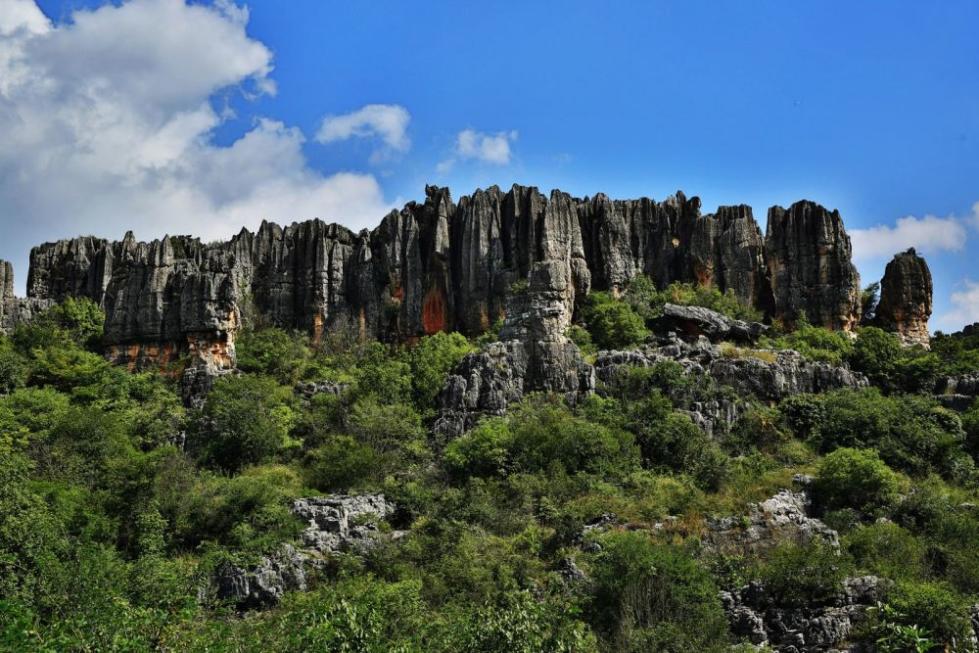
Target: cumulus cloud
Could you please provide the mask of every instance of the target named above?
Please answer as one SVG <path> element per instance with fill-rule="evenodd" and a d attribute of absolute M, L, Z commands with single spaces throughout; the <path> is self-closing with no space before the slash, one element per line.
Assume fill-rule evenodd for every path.
<path fill-rule="evenodd" d="M 940 218 L 932 215 L 927 215 L 920 218 L 913 216 L 900 217 L 894 226 L 880 225 L 865 229 L 854 229 L 849 231 L 855 260 L 865 260 L 888 257 L 912 247 L 924 253 L 934 253 L 942 251 L 962 251 L 967 237 L 967 232 L 963 221 L 955 217 Z"/>
<path fill-rule="evenodd" d="M 330 176 L 310 168 L 302 150 L 304 136 L 300 131 L 273 120 L 257 119 L 246 133 L 228 146 L 214 144 L 212 135 L 228 116 L 213 109 L 210 101 L 217 93 L 240 92 L 249 98 L 275 93 L 271 51 L 246 33 L 248 11 L 228 0 L 205 6 L 178 0 L 139 0 L 75 12 L 66 24 L 52 24 L 31 0 L 0 0 L 0 219 L 6 228 L 0 255 L 22 261 L 30 244 L 56 237 L 90 233 L 117 237 L 131 227 L 143 239 L 170 233 L 192 233 L 207 238 L 225 237 L 265 218 L 286 221 L 319 216 L 357 227 L 373 224 L 389 207 L 374 176 L 347 172 Z M 22 283 L 27 271 L 18 264 L 18 278 Z"/>
<path fill-rule="evenodd" d="M 962 282 L 962 290 L 954 291 L 950 297 L 951 310 L 939 316 L 936 325 L 947 332 L 954 332 L 969 324 L 979 322 L 979 282 L 965 278 Z"/>
<path fill-rule="evenodd" d="M 376 149 L 372 155 L 372 160 L 376 161 L 385 158 L 393 152 L 406 152 L 410 147 L 410 140 L 407 134 L 407 129 L 410 118 L 409 112 L 400 105 L 369 104 L 356 111 L 347 114 L 325 117 L 316 136 L 316 140 L 322 143 L 328 143 L 345 140 L 356 137 L 380 139 L 387 149 Z"/>
<path fill-rule="evenodd" d="M 511 143 L 517 140 L 519 133 L 515 130 L 500 132 L 493 134 L 482 133 L 472 129 L 467 129 L 460 132 L 457 136 L 452 157 L 441 162 L 438 166 L 438 172 L 447 172 L 459 161 L 474 160 L 495 165 L 509 165 L 512 156 Z"/>
<path fill-rule="evenodd" d="M 972 205 L 972 217 L 971 219 L 974 227 L 979 229 L 979 201 L 978 201 Z"/>

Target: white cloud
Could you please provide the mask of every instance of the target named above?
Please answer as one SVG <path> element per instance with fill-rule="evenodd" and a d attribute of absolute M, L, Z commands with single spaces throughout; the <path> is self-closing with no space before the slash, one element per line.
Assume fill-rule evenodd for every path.
<path fill-rule="evenodd" d="M 964 289 L 951 293 L 950 302 L 952 309 L 938 317 L 936 326 L 947 332 L 959 331 L 963 326 L 974 323 L 979 321 L 979 282 L 964 278 L 962 282 Z"/>
<path fill-rule="evenodd" d="M 910 216 L 899 218 L 894 226 L 880 225 L 865 229 L 854 229 L 849 232 L 853 248 L 854 259 L 861 260 L 890 257 L 911 247 L 925 253 L 934 253 L 942 251 L 962 251 L 967 237 L 967 232 L 963 221 L 953 217 L 941 218 L 931 215 L 927 215 L 921 218 Z"/>
<path fill-rule="evenodd" d="M 410 114 L 404 107 L 397 105 L 371 104 L 348 114 L 325 117 L 316 136 L 316 140 L 322 143 L 328 143 L 345 140 L 355 137 L 368 138 L 379 138 L 389 150 L 379 149 L 375 150 L 371 158 L 373 163 L 385 158 L 393 152 L 406 152 L 410 147 L 410 140 L 407 134 L 407 127 L 410 120 Z"/>
<path fill-rule="evenodd" d="M 207 238 L 225 237 L 266 218 L 282 221 L 315 217 L 339 221 L 355 228 L 374 224 L 389 207 L 374 176 L 352 173 L 327 176 L 309 166 L 302 150 L 302 132 L 271 120 L 257 120 L 249 131 L 227 147 L 214 144 L 212 135 L 230 113 L 214 111 L 210 99 L 218 92 L 238 91 L 249 97 L 275 93 L 270 50 L 246 34 L 247 10 L 225 0 L 210 7 L 178 0 L 139 0 L 74 13 L 70 22 L 53 26 L 32 1 L 0 0 L 0 218 L 10 236 L 0 246 L 6 256 L 35 242 L 84 233 L 118 237 L 131 227 L 141 239 L 172 233 L 192 233 Z M 18 277 L 22 282 L 27 270 L 19 267 Z"/>
<path fill-rule="evenodd" d="M 979 229 L 979 201 L 978 201 L 972 205 L 972 221 L 975 228 Z"/>
<path fill-rule="evenodd" d="M 462 130 L 457 136 L 453 156 L 439 163 L 436 170 L 441 173 L 447 172 L 459 161 L 474 160 L 495 165 L 509 165 L 512 156 L 511 143 L 517 140 L 519 133 L 515 130 L 500 132 L 493 134 L 482 133 L 472 129 Z"/>

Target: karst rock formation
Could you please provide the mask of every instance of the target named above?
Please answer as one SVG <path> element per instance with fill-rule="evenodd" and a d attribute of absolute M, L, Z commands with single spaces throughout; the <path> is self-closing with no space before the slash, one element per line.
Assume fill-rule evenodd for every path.
<path fill-rule="evenodd" d="M 931 273 L 926 261 L 912 248 L 897 255 L 887 264 L 880 288 L 880 299 L 876 311 L 876 321 L 882 328 L 897 333 L 905 344 L 929 346 L 928 320 L 932 312 L 932 302 L 933 286 Z"/>
<path fill-rule="evenodd" d="M 545 196 L 537 188 L 515 185 L 507 193 L 494 186 L 453 202 L 448 189 L 428 185 L 424 202 L 413 202 L 385 216 L 378 227 L 356 233 L 340 225 L 311 220 L 282 227 L 265 221 L 255 233 L 244 230 L 226 242 L 207 244 L 189 236 L 173 236 L 145 243 L 128 234 L 120 241 L 83 237 L 40 245 L 31 250 L 26 299 L 14 297 L 10 264 L 0 265 L 0 328 L 8 329 L 54 302 L 70 297 L 90 297 L 106 310 L 104 343 L 108 357 L 126 365 L 165 364 L 188 354 L 217 371 L 234 367 L 234 335 L 248 319 L 306 331 L 316 340 L 337 331 L 365 338 L 405 341 L 446 329 L 474 336 L 506 318 L 511 332 L 525 339 L 533 376 L 543 387 L 568 388 L 578 383 L 577 372 L 557 371 L 535 361 L 534 350 L 578 364 L 561 332 L 577 314 L 583 297 L 593 290 L 620 291 L 638 274 L 648 275 L 660 288 L 677 281 L 717 287 L 789 326 L 803 316 L 811 323 L 837 329 L 851 330 L 859 320 L 859 276 L 851 260 L 851 245 L 839 214 L 808 201 L 770 209 L 764 237 L 748 206 L 725 206 L 710 214 L 701 214 L 700 199 L 678 192 L 664 200 L 612 200 L 603 194 L 581 199 L 556 190 Z M 920 258 L 902 253 L 898 269 L 885 280 L 879 316 L 905 337 L 919 340 L 926 335 L 931 292 L 930 276 Z M 521 321 L 513 312 L 533 315 Z"/>

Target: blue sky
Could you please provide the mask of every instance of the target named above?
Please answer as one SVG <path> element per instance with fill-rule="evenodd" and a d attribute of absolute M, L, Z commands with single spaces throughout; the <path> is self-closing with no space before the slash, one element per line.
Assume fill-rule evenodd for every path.
<path fill-rule="evenodd" d="M 14 260 L 22 286 L 28 246 L 40 240 L 85 233 L 119 238 L 128 226 L 142 239 L 179 231 L 219 238 L 266 218 L 284 222 L 317 216 L 359 227 L 375 225 L 387 207 L 421 197 L 425 183 L 449 185 L 457 196 L 480 186 L 518 182 L 583 194 L 664 197 L 678 189 L 701 196 L 706 212 L 721 204 L 748 202 L 762 224 L 768 206 L 808 198 L 840 210 L 855 242 L 864 283 L 878 279 L 889 256 L 913 244 L 925 252 L 936 281 L 934 328 L 954 329 L 979 317 L 979 3 L 725 2 L 358 3 L 288 0 L 185 5 L 181 0 L 141 0 L 108 6 L 101 2 L 0 0 L 0 64 L 28 71 L 0 90 L 0 133 L 0 178 L 0 257 Z"/>

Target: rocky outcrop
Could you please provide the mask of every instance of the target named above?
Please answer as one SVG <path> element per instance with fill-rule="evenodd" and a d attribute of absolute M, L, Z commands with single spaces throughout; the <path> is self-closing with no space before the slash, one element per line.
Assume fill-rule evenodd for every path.
<path fill-rule="evenodd" d="M 747 343 L 754 343 L 768 330 L 764 324 L 733 319 L 710 309 L 698 306 L 685 306 L 668 303 L 664 305 L 662 314 L 658 321 L 658 328 L 664 332 L 673 331 L 681 333 L 687 338 L 704 336 L 713 342 L 728 340 Z"/>
<path fill-rule="evenodd" d="M 860 295 L 859 276 L 851 260 L 851 244 L 838 211 L 830 211 L 810 201 L 800 201 L 785 209 L 777 205 L 769 210 L 766 240 L 766 260 L 771 280 L 775 308 L 774 317 L 791 325 L 804 315 L 810 323 L 834 329 L 851 330 L 858 324 L 860 313 Z"/>
<path fill-rule="evenodd" d="M 303 531 L 302 542 L 307 549 L 321 553 L 333 553 L 345 551 L 365 552 L 383 539 L 377 522 L 391 516 L 395 511 L 394 505 L 387 501 L 383 495 L 332 495 L 323 497 L 297 499 L 293 504 L 291 512 L 307 523 L 307 528 Z"/>
<path fill-rule="evenodd" d="M 704 539 L 704 545 L 707 550 L 730 555 L 759 554 L 786 542 L 803 545 L 819 541 L 835 548 L 839 547 L 838 533 L 819 520 L 810 516 L 811 500 L 806 490 L 797 492 L 783 490 L 767 500 L 750 506 L 747 516 L 732 516 L 709 520 L 707 533 Z"/>
<path fill-rule="evenodd" d="M 510 404 L 520 401 L 527 392 L 539 391 L 563 394 L 571 405 L 594 390 L 594 370 L 583 358 L 577 346 L 564 335 L 570 325 L 575 298 L 582 288 L 587 288 L 588 277 L 578 263 L 572 247 L 552 250 L 553 259 L 533 264 L 527 289 L 511 296 L 507 319 L 500 333 L 501 341 L 489 344 L 479 352 L 467 355 L 448 378 L 438 399 L 440 411 L 434 430 L 441 438 L 448 439 L 461 435 L 483 416 L 503 415 Z"/>
<path fill-rule="evenodd" d="M 494 186 L 453 202 L 448 189 L 428 186 L 425 200 L 389 213 L 374 230 L 357 233 L 316 219 L 283 227 L 266 222 L 254 233 L 244 230 L 228 242 L 205 244 L 191 237 L 170 237 L 148 243 L 136 242 L 130 233 L 119 243 L 88 237 L 40 245 L 32 251 L 27 296 L 42 301 L 57 301 L 69 296 L 88 296 L 107 309 L 105 340 L 112 358 L 128 364 L 169 363 L 189 353 L 204 352 L 219 369 L 233 361 L 234 331 L 250 318 L 320 336 L 329 331 L 348 331 L 359 337 L 404 340 L 443 330 L 458 330 L 468 335 L 480 334 L 507 316 L 514 289 L 529 280 L 538 263 L 556 264 L 564 278 L 561 292 L 572 313 L 591 289 L 619 291 L 637 274 L 649 275 L 660 288 L 676 281 L 706 285 L 731 292 L 744 303 L 776 316 L 791 317 L 804 310 L 813 322 L 846 329 L 856 321 L 856 275 L 849 261 L 849 243 L 838 214 L 808 202 L 771 210 L 767 240 L 761 234 L 748 206 L 721 207 L 715 214 L 701 215 L 699 199 L 679 193 L 664 200 L 612 200 L 602 194 L 580 200 L 558 190 L 545 197 L 535 187 L 514 186 L 507 193 Z"/>
<path fill-rule="evenodd" d="M 825 392 L 841 388 L 857 388 L 869 385 L 865 377 L 844 367 L 807 359 L 793 350 L 738 349 L 712 343 L 704 336 L 689 342 L 680 338 L 674 333 L 669 333 L 658 342 L 628 351 L 600 351 L 594 365 L 599 392 L 608 392 L 632 367 L 651 367 L 661 363 L 677 363 L 685 375 L 695 378 L 695 383 L 669 388 L 666 393 L 679 409 L 687 411 L 695 423 L 709 435 L 720 436 L 727 432 L 749 407 L 748 399 L 752 397 L 766 403 L 776 403 L 793 394 Z M 714 391 L 716 385 L 734 390 L 725 392 Z"/>
<path fill-rule="evenodd" d="M 896 332 L 905 345 L 918 345 L 928 348 L 930 341 L 928 321 L 932 312 L 932 302 L 933 286 L 931 273 L 926 261 L 912 248 L 897 255 L 887 264 L 880 288 L 880 300 L 876 309 L 876 323 L 886 330 Z"/>
<path fill-rule="evenodd" d="M 856 628 L 868 618 L 868 612 L 884 598 L 889 582 L 876 576 L 864 576 L 844 579 L 835 597 L 821 601 L 814 601 L 805 606 L 785 605 L 761 582 L 756 581 L 735 590 L 721 592 L 721 602 L 735 637 L 780 653 L 819 653 L 842 650 L 864 650 L 851 647 L 851 638 Z"/>
<path fill-rule="evenodd" d="M 260 557 L 256 565 L 244 566 L 228 561 L 222 563 L 215 569 L 208 591 L 202 592 L 202 599 L 209 594 L 214 598 L 231 603 L 240 608 L 259 608 L 271 606 L 278 602 L 286 591 L 306 591 L 309 577 L 324 566 L 329 554 L 344 552 L 362 554 L 383 541 L 398 539 L 404 535 L 403 531 L 380 532 L 378 521 L 388 518 L 395 512 L 395 506 L 386 500 L 383 495 L 331 495 L 323 497 L 302 498 L 294 501 L 291 512 L 308 524 L 302 535 L 303 548 L 299 549 L 285 543 L 273 554 Z"/>
<path fill-rule="evenodd" d="M 0 333 L 6 333 L 11 331 L 18 325 L 28 322 L 51 306 L 53 302 L 45 299 L 27 298 L 19 298 L 14 295 L 14 274 L 12 265 L 6 261 L 0 260 Z"/>

